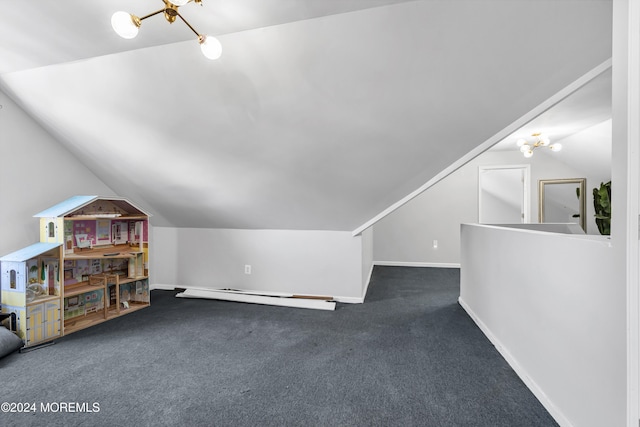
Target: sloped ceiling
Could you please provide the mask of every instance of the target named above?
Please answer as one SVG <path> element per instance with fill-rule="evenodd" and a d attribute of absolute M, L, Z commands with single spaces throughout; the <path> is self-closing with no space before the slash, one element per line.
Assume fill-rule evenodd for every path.
<path fill-rule="evenodd" d="M 611 179 L 612 139 L 612 70 L 609 68 L 558 103 L 492 147 L 490 151 L 511 151 L 518 150 L 516 142 L 520 137 L 533 142 L 532 133 L 542 133 L 552 137 L 552 143 L 561 143 L 563 148 L 558 152 L 542 149 L 536 150 L 534 156 L 550 156 L 564 163 L 570 168 L 580 171 L 589 171 L 590 177 L 600 177 L 605 181 Z"/>
<path fill-rule="evenodd" d="M 213 62 L 203 58 L 189 30 L 178 22 L 170 26 L 159 16 L 145 20 L 137 40 L 121 40 L 110 29 L 111 12 L 124 9 L 141 16 L 163 6 L 160 1 L 108 2 L 61 0 L 50 5 L 39 2 L 15 2 L 0 18 L 0 87 L 121 196 L 129 198 L 153 214 L 156 226 L 353 230 L 419 186 L 535 106 L 611 56 L 611 1 L 552 0 L 332 1 L 296 0 L 204 0 L 204 7 L 188 4 L 179 10 L 201 32 L 217 35 L 223 46 L 223 58 Z"/>

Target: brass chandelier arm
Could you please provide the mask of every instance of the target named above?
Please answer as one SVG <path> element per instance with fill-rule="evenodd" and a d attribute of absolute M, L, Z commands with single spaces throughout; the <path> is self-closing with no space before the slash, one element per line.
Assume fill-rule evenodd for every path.
<path fill-rule="evenodd" d="M 202 37 L 187 21 L 183 18 L 181 14 L 177 12 L 177 16 L 189 27 L 198 38 L 199 39 L 203 38 Z"/>
<path fill-rule="evenodd" d="M 161 0 L 165 7 L 144 16 L 140 17 L 124 11 L 118 11 L 113 14 L 111 18 L 111 24 L 115 32 L 121 37 L 127 39 L 132 39 L 136 37 L 141 26 L 142 21 L 148 18 L 159 14 L 163 14 L 167 22 L 172 23 L 179 17 L 180 19 L 196 36 L 202 52 L 205 57 L 212 60 L 218 59 L 221 55 L 222 51 L 222 46 L 217 38 L 199 33 L 178 11 L 179 7 L 192 2 L 196 4 L 202 5 L 202 0 Z"/>
<path fill-rule="evenodd" d="M 141 21 L 148 18 L 156 15 L 165 11 L 166 8 L 163 8 L 159 10 L 149 14 L 138 19 Z"/>

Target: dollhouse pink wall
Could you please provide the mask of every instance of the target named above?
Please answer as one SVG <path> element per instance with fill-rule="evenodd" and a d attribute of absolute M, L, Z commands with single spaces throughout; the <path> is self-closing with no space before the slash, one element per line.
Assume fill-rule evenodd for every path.
<path fill-rule="evenodd" d="M 73 221 L 73 244 L 76 245 L 76 236 L 79 235 L 86 234 L 88 239 L 95 245 L 98 244 L 98 238 L 97 234 L 98 228 L 97 224 L 99 220 L 85 220 L 81 221 Z M 131 240 L 137 241 L 139 237 L 136 233 L 135 238 L 131 239 L 131 236 L 135 229 L 135 221 L 116 221 L 118 222 L 128 224 L 127 232 L 129 233 L 127 240 Z M 149 229 L 148 225 L 148 221 L 143 221 L 143 241 L 148 242 Z M 111 226 L 112 222 L 108 220 L 109 226 L 104 228 L 106 229 L 109 236 L 108 240 L 111 241 Z"/>
<path fill-rule="evenodd" d="M 78 221 L 74 222 L 73 227 L 73 235 L 74 239 L 73 240 L 75 245 L 77 241 L 75 236 L 86 234 L 88 239 L 94 244 L 97 242 L 96 237 L 96 221 L 92 220 L 88 220 L 86 221 Z"/>

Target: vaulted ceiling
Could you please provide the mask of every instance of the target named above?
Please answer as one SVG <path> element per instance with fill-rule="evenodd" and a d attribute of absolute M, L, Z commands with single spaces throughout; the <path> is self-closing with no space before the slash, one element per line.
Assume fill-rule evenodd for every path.
<path fill-rule="evenodd" d="M 169 25 L 161 16 L 145 19 L 136 40 L 122 40 L 110 29 L 110 14 L 121 9 L 142 16 L 162 7 L 161 0 L 107 1 L 60 0 L 56 2 L 15 2 L 0 14 L 0 87 L 120 196 L 128 197 L 153 214 L 155 225 L 198 227 L 353 230 L 410 192 L 543 101 L 611 56 L 611 0 L 552 0 L 203 0 L 203 7 L 188 3 L 179 10 L 199 32 L 218 36 L 224 53 L 217 62 L 203 58 L 191 31 L 179 22 Z"/>
<path fill-rule="evenodd" d="M 563 163 L 573 170 L 588 172 L 590 178 L 611 179 L 612 121 L 612 69 L 608 68 L 581 87 L 492 147 L 490 151 L 515 151 L 519 149 L 516 143 L 519 138 L 534 142 L 533 134 L 541 132 L 550 136 L 553 143 L 561 143 L 563 148 L 559 153 L 548 150 L 537 150 L 536 155 L 550 156 Z"/>

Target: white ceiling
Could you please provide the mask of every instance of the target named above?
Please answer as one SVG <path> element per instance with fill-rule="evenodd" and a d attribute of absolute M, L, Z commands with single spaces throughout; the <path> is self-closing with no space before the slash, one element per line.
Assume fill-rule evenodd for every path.
<path fill-rule="evenodd" d="M 135 39 L 126 41 L 117 36 L 111 28 L 110 19 L 114 12 L 122 10 L 142 17 L 165 7 L 163 0 L 111 0 L 105 1 L 61 0 L 56 2 L 42 1 L 13 2 L 10 7 L 3 8 L 0 30 L 0 74 L 134 50 L 195 39 L 195 35 L 180 21 L 170 25 L 160 14 L 143 20 L 140 35 Z M 217 36 L 255 29 L 391 4 L 402 3 L 410 0 L 203 0 L 200 6 L 192 2 L 178 9 L 182 15 L 199 33 Z"/>
<path fill-rule="evenodd" d="M 145 20 L 136 40 L 122 40 L 112 32 L 108 19 L 115 10 L 126 10 L 141 16 L 163 6 L 160 0 L 91 2 L 74 0 L 52 2 L 15 2 L 0 15 L 0 87 L 114 190 L 152 212 L 157 226 L 353 230 L 419 186 L 547 98 L 611 56 L 611 0 L 548 0 L 426 0 L 422 1 L 346 0 L 205 0 L 202 8 L 190 3 L 179 10 L 199 32 L 217 35 L 223 46 L 223 58 L 212 62 L 202 57 L 190 31 L 178 21 L 170 26 L 160 15 Z"/>
<path fill-rule="evenodd" d="M 612 110 L 612 73 L 610 68 L 605 71 L 509 136 L 495 145 L 491 150 L 496 151 L 518 150 L 516 141 L 521 138 L 534 142 L 533 133 L 541 133 L 550 137 L 552 143 L 562 143 L 562 151 L 553 153 L 545 149 L 536 149 L 534 156 L 550 155 L 576 171 L 589 171 L 589 176 L 606 178 L 611 176 L 612 129 L 611 124 Z"/>

